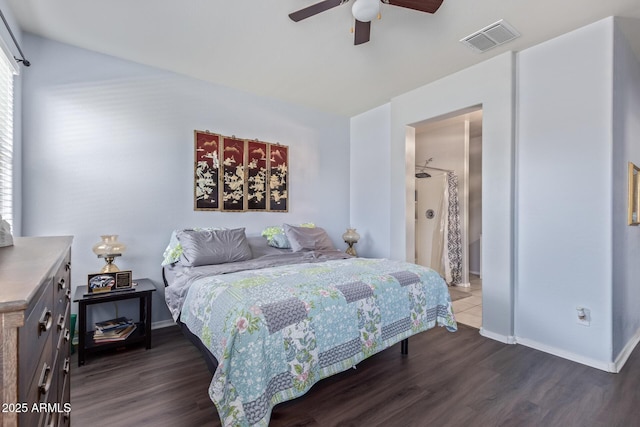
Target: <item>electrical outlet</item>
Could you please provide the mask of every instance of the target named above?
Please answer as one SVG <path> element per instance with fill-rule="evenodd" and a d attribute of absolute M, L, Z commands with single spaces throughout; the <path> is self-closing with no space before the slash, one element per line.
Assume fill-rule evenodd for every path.
<path fill-rule="evenodd" d="M 577 307 L 576 309 L 577 313 L 577 323 L 584 326 L 590 326 L 590 322 L 591 318 L 590 311 L 588 308 L 581 307 Z"/>

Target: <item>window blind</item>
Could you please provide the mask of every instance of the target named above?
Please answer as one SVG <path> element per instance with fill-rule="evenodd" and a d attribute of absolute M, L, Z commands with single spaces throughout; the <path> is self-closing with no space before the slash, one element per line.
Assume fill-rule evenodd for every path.
<path fill-rule="evenodd" d="M 4 49 L 0 49 L 0 215 L 13 227 L 13 102 L 13 88 L 15 69 L 11 59 L 8 59 Z"/>

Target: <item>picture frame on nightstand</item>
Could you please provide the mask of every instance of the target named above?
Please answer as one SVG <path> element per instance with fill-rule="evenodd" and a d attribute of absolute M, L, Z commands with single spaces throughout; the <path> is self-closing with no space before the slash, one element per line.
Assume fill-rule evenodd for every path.
<path fill-rule="evenodd" d="M 127 290 L 132 288 L 132 271 L 128 270 L 129 271 L 124 271 L 105 273 L 88 274 L 87 290 L 89 294 L 102 294 L 115 291 Z"/>

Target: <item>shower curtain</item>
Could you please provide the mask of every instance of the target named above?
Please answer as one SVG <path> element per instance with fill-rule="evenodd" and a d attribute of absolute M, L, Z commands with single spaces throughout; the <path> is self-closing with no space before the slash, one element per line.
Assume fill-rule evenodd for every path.
<path fill-rule="evenodd" d="M 448 185 L 446 173 L 437 173 L 428 178 L 421 178 L 416 180 L 416 200 L 415 255 L 416 263 L 431 268 L 444 278 L 446 277 L 445 254 L 448 250 L 445 238 L 446 234 L 445 229 L 448 222 L 447 214 L 449 210 L 448 191 Z"/>
<path fill-rule="evenodd" d="M 445 187 L 445 202 L 448 208 L 442 216 L 444 236 L 444 240 L 446 247 L 443 256 L 446 282 L 452 285 L 459 285 L 462 281 L 462 239 L 460 221 L 459 203 L 458 194 L 458 179 L 454 172 L 448 172 L 446 177 L 447 183 Z"/>
<path fill-rule="evenodd" d="M 432 175 L 432 177 L 418 179 L 416 185 L 416 263 L 432 268 L 440 274 L 449 285 L 458 285 L 463 282 L 462 273 L 462 240 L 460 214 L 458 195 L 458 178 L 453 172 Z M 431 216 L 426 215 L 430 210 Z"/>

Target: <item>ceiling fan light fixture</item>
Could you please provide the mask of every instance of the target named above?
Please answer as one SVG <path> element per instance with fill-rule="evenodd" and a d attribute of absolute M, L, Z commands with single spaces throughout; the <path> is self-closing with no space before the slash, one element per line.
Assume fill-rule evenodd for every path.
<path fill-rule="evenodd" d="M 352 7 L 352 12 L 355 19 L 362 22 L 369 22 L 376 18 L 380 11 L 380 0 L 356 0 Z"/>

